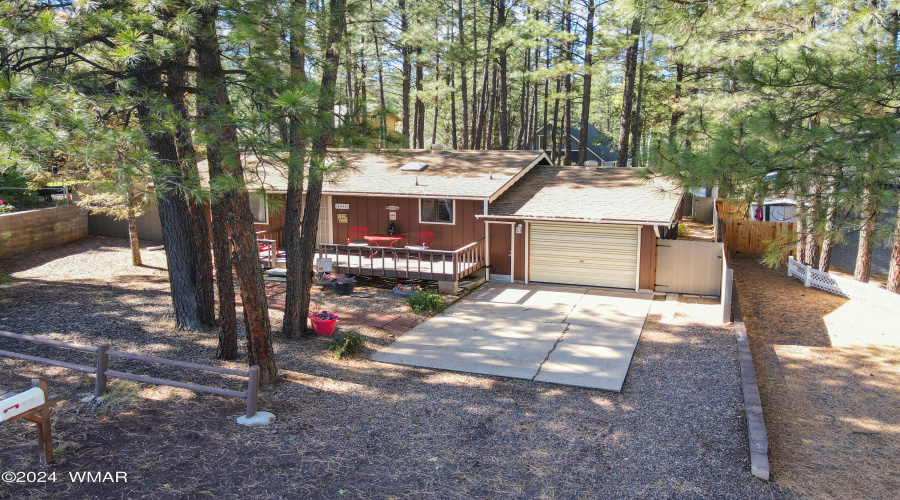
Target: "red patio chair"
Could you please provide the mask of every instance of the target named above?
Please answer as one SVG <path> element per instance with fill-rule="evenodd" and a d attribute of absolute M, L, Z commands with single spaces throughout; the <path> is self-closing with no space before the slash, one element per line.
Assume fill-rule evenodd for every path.
<path fill-rule="evenodd" d="M 368 227 L 352 227 L 349 232 L 349 236 L 347 242 L 348 246 L 369 246 L 368 240 L 367 242 L 364 237 L 368 235 Z"/>
<path fill-rule="evenodd" d="M 426 250 L 430 249 L 434 238 L 434 233 L 431 231 L 420 231 L 419 230 L 415 245 L 409 245 L 405 246 L 406 249 L 419 250 Z"/>

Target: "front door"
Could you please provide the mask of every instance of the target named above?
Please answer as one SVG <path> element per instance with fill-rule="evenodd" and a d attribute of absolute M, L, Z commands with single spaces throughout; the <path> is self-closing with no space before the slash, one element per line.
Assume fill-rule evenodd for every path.
<path fill-rule="evenodd" d="M 512 267 L 513 245 L 512 241 L 514 224 L 510 223 L 491 223 L 487 223 L 489 251 L 488 252 L 488 261 L 490 277 L 491 281 L 498 281 L 511 282 L 513 271 Z"/>

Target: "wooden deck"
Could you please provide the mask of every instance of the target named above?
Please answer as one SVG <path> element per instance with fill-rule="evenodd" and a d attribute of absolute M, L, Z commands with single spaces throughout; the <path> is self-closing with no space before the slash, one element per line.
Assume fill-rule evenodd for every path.
<path fill-rule="evenodd" d="M 479 240 L 456 250 L 451 251 L 437 250 L 414 250 L 410 249 L 330 244 L 320 244 L 318 257 L 332 259 L 332 273 L 347 274 L 454 282 L 485 266 L 485 240 Z"/>

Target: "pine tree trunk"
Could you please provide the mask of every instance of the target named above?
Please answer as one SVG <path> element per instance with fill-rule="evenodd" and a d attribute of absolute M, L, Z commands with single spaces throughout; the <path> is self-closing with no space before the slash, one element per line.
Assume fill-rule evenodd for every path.
<path fill-rule="evenodd" d="M 185 196 L 189 209 L 193 229 L 188 237 L 195 253 L 195 292 L 197 297 L 198 317 L 201 323 L 206 326 L 214 326 L 216 317 L 213 272 L 208 222 L 205 203 L 192 196 Z M 190 131 L 180 122 L 176 126 L 175 138 L 182 178 L 186 180 L 199 178 L 197 167 L 196 156 Z M 169 73 L 169 84 L 176 88 L 169 92 L 169 98 L 184 123 L 190 120 L 190 111 L 185 100 L 184 91 L 179 89 L 187 87 L 184 74 L 178 67 L 189 63 L 186 52 L 180 55 L 176 65 Z"/>
<path fill-rule="evenodd" d="M 559 154 L 558 144 L 559 118 L 559 99 L 555 97 L 554 102 L 551 149 L 551 160 L 553 164 L 558 164 Z M 561 81 L 559 77 L 556 77 L 555 93 L 558 95 L 561 89 Z"/>
<path fill-rule="evenodd" d="M 641 134 L 642 122 L 641 115 L 643 95 L 644 79 L 644 69 L 645 55 L 647 42 L 645 33 L 643 33 L 641 39 L 640 62 L 638 72 L 637 93 L 633 123 L 631 125 L 631 148 L 634 168 L 643 166 L 641 162 Z"/>
<path fill-rule="evenodd" d="M 460 63 L 461 93 L 462 105 L 461 111 L 462 113 L 462 141 L 463 149 L 469 149 L 469 129 L 468 122 L 469 118 L 468 107 L 468 87 L 465 60 L 461 58 Z M 458 0 L 458 20 L 459 42 L 460 47 L 467 48 L 465 41 L 465 33 L 463 7 L 463 1 Z M 454 131 L 454 150 L 456 147 L 456 132 Z M 454 114 L 454 129 L 455 129 L 456 120 Z M 454 102 L 454 110 L 457 108 Z"/>
<path fill-rule="evenodd" d="M 402 81 L 401 88 L 402 110 L 402 121 L 401 125 L 402 145 L 403 148 L 409 148 L 411 143 L 410 130 L 410 109 L 411 73 L 410 48 L 403 42 L 400 48 L 402 63 Z M 405 0 L 398 0 L 398 4 L 400 12 L 401 28 L 401 33 L 404 34 L 409 30 L 409 23 Z"/>
<path fill-rule="evenodd" d="M 224 176 L 230 177 L 224 196 L 228 209 L 227 220 L 234 250 L 233 264 L 239 281 L 248 345 L 249 364 L 260 366 L 260 383 L 269 384 L 277 381 L 277 372 L 271 340 L 271 332 L 265 287 L 259 259 L 258 245 L 247 191 L 243 188 L 236 189 L 233 184 L 243 182 L 243 168 L 240 161 L 236 127 L 228 117 L 232 111 L 221 63 L 221 56 L 216 28 L 217 5 L 213 4 L 201 10 L 201 29 L 196 39 L 197 64 L 201 69 L 197 80 L 202 93 L 198 100 L 204 112 L 200 125 L 210 139 L 207 144 L 208 163 L 212 166 L 217 163 Z"/>
<path fill-rule="evenodd" d="M 563 117 L 563 129 L 561 132 L 561 136 L 564 143 L 564 153 L 563 164 L 567 166 L 571 165 L 572 155 L 572 144 L 571 130 L 572 126 L 571 105 L 572 77 L 567 71 L 564 82 L 565 95 Z M 572 15 L 571 0 L 567 0 L 567 6 L 565 18 L 565 29 L 567 33 L 572 33 Z M 566 42 L 566 56 L 567 66 L 571 67 L 573 58 L 573 42 Z"/>
<path fill-rule="evenodd" d="M 302 264 L 299 257 L 303 203 L 303 189 L 305 154 L 301 126 L 301 117 L 291 113 L 289 118 L 290 122 L 288 169 L 288 184 L 285 203 L 284 238 L 286 282 L 285 310 L 283 315 L 282 334 L 288 339 L 305 331 L 308 318 L 301 316 L 302 304 Z M 303 26 L 293 27 L 289 43 L 290 75 L 292 83 L 299 85 L 306 81 L 304 48 L 306 39 L 305 16 L 303 16 Z M 299 12 L 305 12 L 306 0 L 293 0 L 293 7 Z"/>
<path fill-rule="evenodd" d="M 129 240 L 132 257 L 132 266 L 141 266 L 142 263 L 136 218 L 136 200 L 131 188 L 129 186 L 128 193 L 126 194 L 127 212 L 127 217 Z"/>
<path fill-rule="evenodd" d="M 867 188 L 863 198 L 863 210 L 861 213 L 861 219 L 858 248 L 858 252 L 854 276 L 857 281 L 868 283 L 871 274 L 872 254 L 874 243 L 874 238 L 877 227 L 878 219 L 878 208 L 877 201 L 871 190 Z"/>
<path fill-rule="evenodd" d="M 886 289 L 894 293 L 900 293 L 900 207 L 898 207 L 897 219 L 896 226 L 893 237 L 893 246 L 890 261 L 889 272 Z"/>
<path fill-rule="evenodd" d="M 636 16 L 632 23 L 630 34 L 634 39 L 626 51 L 625 59 L 624 80 L 624 87 L 622 109 L 620 117 L 620 127 L 617 162 L 615 167 L 622 168 L 627 167 L 627 160 L 629 149 L 629 138 L 632 110 L 635 96 L 634 91 L 636 72 L 638 45 L 641 29 L 640 17 Z"/>
<path fill-rule="evenodd" d="M 483 145 L 486 141 L 483 136 L 490 134 L 484 130 L 486 122 L 487 112 L 489 101 L 488 83 L 489 85 L 488 75 L 490 74 L 491 58 L 491 48 L 494 29 L 494 12 L 495 4 L 491 1 L 490 11 L 487 46 L 485 54 L 485 60 L 483 68 L 483 73 L 479 106 L 477 116 L 477 124 L 474 131 L 475 139 L 472 149 L 485 149 Z"/>
<path fill-rule="evenodd" d="M 387 135 L 386 124 L 386 115 L 387 111 L 385 94 L 383 68 L 380 49 L 379 38 L 376 31 L 374 22 L 372 25 L 372 34 L 374 43 L 376 59 L 378 70 L 379 96 L 379 148 L 385 148 Z M 373 5 L 373 0 L 369 0 L 370 10 L 374 10 Z"/>
<path fill-rule="evenodd" d="M 797 244 L 796 242 L 797 259 L 800 263 L 809 264 L 805 254 L 806 248 L 806 230 L 807 226 L 806 221 L 806 210 L 802 196 L 798 195 L 797 200 L 797 213 L 796 217 L 797 221 Z"/>
<path fill-rule="evenodd" d="M 499 104 L 498 116 L 499 122 L 499 150 L 509 150 L 509 122 L 507 60 L 507 47 L 505 43 L 499 53 Z M 505 0 L 497 0 L 498 6 L 498 27 L 503 28 L 506 24 L 506 9 Z"/>
<path fill-rule="evenodd" d="M 415 101 L 416 125 L 416 147 L 419 149 L 424 149 L 425 111 L 425 105 L 421 95 L 424 90 L 423 84 L 424 78 L 424 68 L 420 58 L 423 50 L 420 46 L 417 50 L 416 74 L 415 87 L 417 91 Z"/>
<path fill-rule="evenodd" d="M 469 145 L 470 149 L 478 149 L 476 136 L 477 132 L 479 113 L 480 96 L 478 88 L 478 76 L 479 72 L 478 57 L 478 40 L 479 40 L 477 28 L 478 24 L 478 13 L 477 8 L 473 3 L 472 14 L 472 43 L 473 47 L 472 70 L 471 123 L 469 135 Z"/>
<path fill-rule="evenodd" d="M 139 100 L 136 106 L 138 120 L 146 138 L 148 147 L 160 167 L 153 172 L 164 245 L 166 249 L 167 268 L 175 318 L 175 327 L 179 330 L 203 330 L 199 316 L 195 282 L 197 265 L 196 255 L 191 236 L 193 229 L 190 208 L 183 192 L 175 186 L 183 185 L 174 133 L 157 131 L 156 116 L 146 101 Z M 129 69 L 141 87 L 151 89 L 158 88 L 161 82 L 160 74 L 152 70 L 152 62 L 143 58 Z"/>
<path fill-rule="evenodd" d="M 485 143 L 483 149 L 488 150 L 493 148 L 494 142 L 493 140 L 495 128 L 495 117 L 497 105 L 497 92 L 498 70 L 498 66 L 495 62 L 492 69 L 492 81 L 490 94 L 489 115 L 487 130 L 485 136 Z"/>
<path fill-rule="evenodd" d="M 325 38 L 325 50 L 319 96 L 317 102 L 317 113 L 321 120 L 312 140 L 311 165 L 307 190 L 307 200 L 304 212 L 299 253 L 303 271 L 302 276 L 304 285 L 301 292 L 303 296 L 301 313 L 303 317 L 308 316 L 312 281 L 313 260 L 315 256 L 324 169 L 332 134 L 332 122 L 326 119 L 332 112 L 335 100 L 335 86 L 339 61 L 339 54 L 335 47 L 340 45 L 346 32 L 346 0 L 328 0 L 328 14 Z"/>
<path fill-rule="evenodd" d="M 588 12 L 586 23 L 586 31 L 582 104 L 580 129 L 579 156 L 579 165 L 584 165 L 587 158 L 589 135 L 588 133 L 590 112 L 591 96 L 592 49 L 594 30 L 594 17 L 595 11 L 594 0 L 588 0 L 587 4 Z"/>
<path fill-rule="evenodd" d="M 825 198 L 828 205 L 826 209 L 826 217 L 819 259 L 819 265 L 818 269 L 824 272 L 828 272 L 830 268 L 832 251 L 834 242 L 834 232 L 836 224 L 837 208 L 834 200 Z M 833 192 L 831 198 L 834 197 Z"/>
<path fill-rule="evenodd" d="M 527 123 L 526 112 L 530 110 L 529 105 L 530 94 L 528 92 L 528 85 L 526 80 L 523 76 L 519 110 L 520 124 L 519 131 L 516 142 L 516 149 L 519 150 L 523 149 L 523 144 Z M 526 75 L 529 70 L 530 60 L 530 48 L 526 48 L 523 68 Z"/>
<path fill-rule="evenodd" d="M 670 121 L 669 134 L 670 140 L 674 139 L 676 133 L 677 125 L 682 115 L 680 100 L 682 95 L 682 85 L 684 74 L 684 64 L 679 62 L 680 63 L 676 63 L 676 75 L 675 92 L 673 102 L 673 109 Z"/>
<path fill-rule="evenodd" d="M 451 146 L 455 151 L 458 147 L 458 140 L 457 135 L 458 131 L 457 126 L 457 109 L 455 85 L 455 76 L 451 68 L 449 75 L 449 80 L 448 84 L 450 88 L 455 90 L 451 91 Z"/>
<path fill-rule="evenodd" d="M 218 313 L 219 333 L 216 358 L 221 359 L 232 360 L 238 357 L 236 306 L 231 249 L 226 221 L 229 216 L 228 205 L 222 195 L 211 200 L 211 209 L 212 219 L 211 226 L 217 289 L 219 301 Z M 217 172 L 211 168 L 209 173 L 210 177 L 222 175 L 220 164 Z"/>
<path fill-rule="evenodd" d="M 806 264 L 811 266 L 816 269 L 819 265 L 818 244 L 818 240 L 815 227 L 819 214 L 820 195 L 817 188 L 813 188 L 813 193 L 811 199 L 811 204 L 806 216 L 806 243 L 805 256 L 807 261 Z"/>

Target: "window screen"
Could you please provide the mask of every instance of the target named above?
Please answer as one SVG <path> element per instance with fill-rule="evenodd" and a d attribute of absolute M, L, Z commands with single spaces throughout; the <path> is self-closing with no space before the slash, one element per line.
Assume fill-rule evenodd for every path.
<path fill-rule="evenodd" d="M 447 199 L 421 199 L 421 215 L 420 220 L 423 222 L 444 223 L 448 223 L 452 224 L 454 222 L 453 215 L 453 200 Z"/>
<path fill-rule="evenodd" d="M 254 193 L 250 193 L 249 198 L 250 205 L 253 218 L 255 223 L 267 223 L 267 215 L 266 198 L 264 194 Z"/>

